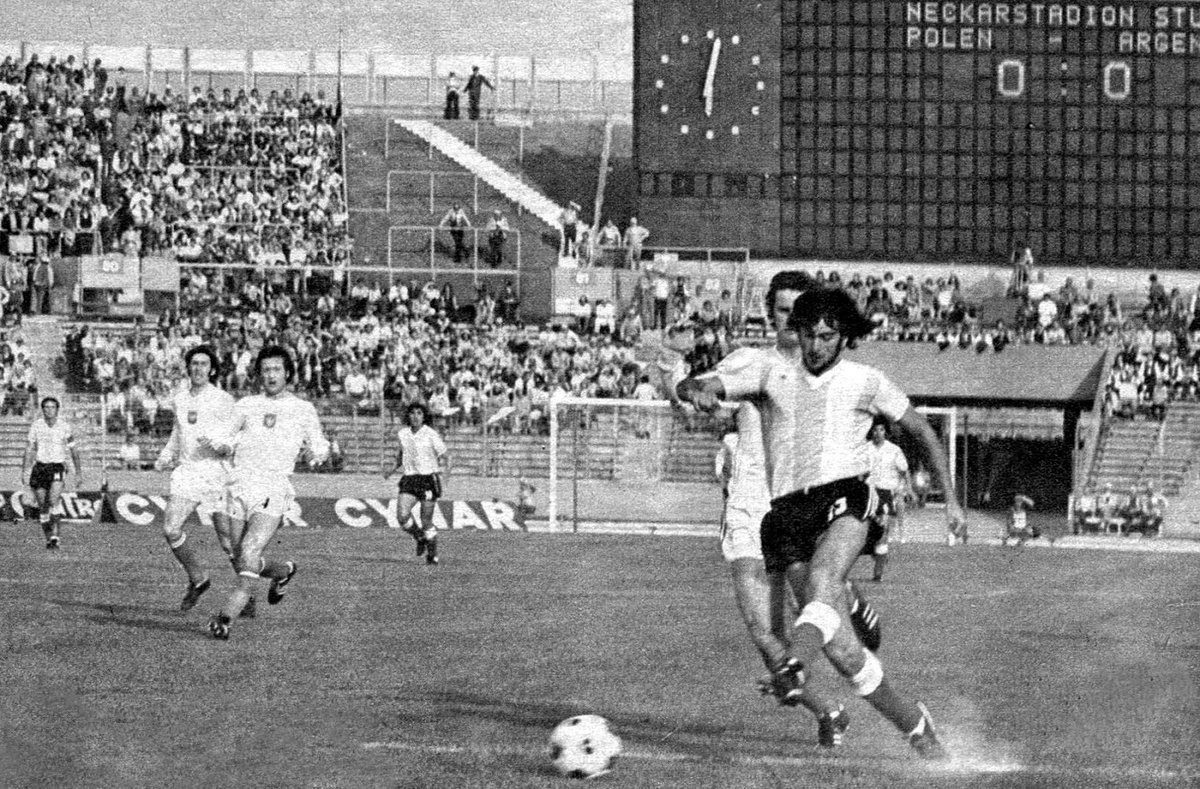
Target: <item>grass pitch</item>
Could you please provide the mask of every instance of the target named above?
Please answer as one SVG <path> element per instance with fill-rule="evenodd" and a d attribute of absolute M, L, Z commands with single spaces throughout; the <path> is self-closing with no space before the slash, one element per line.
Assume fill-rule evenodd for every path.
<path fill-rule="evenodd" d="M 601 785 L 628 787 L 1170 787 L 1200 784 L 1200 593 L 1194 555 L 897 545 L 885 583 L 864 585 L 886 621 L 882 657 L 887 675 L 905 692 L 927 702 L 955 759 L 936 769 L 920 763 L 897 734 L 827 669 L 812 680 L 845 700 L 853 720 L 844 748 L 832 753 L 817 748 L 812 718 L 757 697 L 752 686 L 762 669 L 741 625 L 715 539 L 471 532 L 442 535 L 443 565 L 432 569 L 412 556 L 412 540 L 390 530 L 285 531 L 270 553 L 301 566 L 283 605 L 267 607 L 263 585 L 257 619 L 236 622 L 230 642 L 213 642 L 203 627 L 234 581 L 210 534 L 193 529 L 215 585 L 191 613 L 177 611 L 186 580 L 156 531 L 116 526 L 65 526 L 62 550 L 45 551 L 36 524 L 0 524 L 0 787 L 545 787 L 570 785 L 550 770 L 544 742 L 555 722 L 582 711 L 606 715 L 625 742 L 625 754 Z M 870 575 L 864 559 L 855 576 Z"/>

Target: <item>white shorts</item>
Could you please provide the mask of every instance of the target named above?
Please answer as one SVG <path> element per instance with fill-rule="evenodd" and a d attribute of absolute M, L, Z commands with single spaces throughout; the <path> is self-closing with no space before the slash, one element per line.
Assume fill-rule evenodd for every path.
<path fill-rule="evenodd" d="M 170 483 L 170 496 L 184 501 L 193 502 L 197 505 L 197 510 L 202 516 L 224 511 L 226 507 L 229 481 L 228 470 L 219 464 L 190 464 L 177 467 L 171 474 Z"/>
<path fill-rule="evenodd" d="M 287 477 L 261 478 L 251 477 L 235 478 L 230 488 L 229 497 L 228 515 L 235 520 L 247 521 L 254 513 L 262 513 L 281 518 L 291 509 L 295 496 L 295 491 Z"/>
<path fill-rule="evenodd" d="M 730 562 L 739 559 L 763 559 L 761 540 L 761 524 L 769 508 L 757 507 L 751 509 L 735 506 L 727 505 L 724 510 L 721 528 L 721 548 L 724 558 Z"/>

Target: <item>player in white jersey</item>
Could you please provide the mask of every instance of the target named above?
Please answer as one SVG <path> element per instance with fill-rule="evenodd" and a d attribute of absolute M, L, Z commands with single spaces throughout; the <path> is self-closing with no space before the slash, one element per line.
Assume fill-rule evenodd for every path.
<path fill-rule="evenodd" d="M 272 606 L 284 600 L 284 590 L 298 569 L 294 561 L 266 560 L 263 555 L 294 501 L 295 493 L 289 478 L 302 451 L 310 468 L 320 464 L 329 456 L 330 446 L 323 432 L 314 405 L 286 390 L 295 373 L 295 364 L 287 350 L 279 346 L 266 346 L 259 352 L 255 365 L 263 392 L 240 399 L 235 407 L 229 435 L 209 442 L 218 451 L 232 451 L 233 459 L 228 513 L 232 523 L 240 584 L 209 622 L 209 631 L 216 639 L 228 639 L 232 620 L 239 616 L 250 599 L 254 582 L 262 577 L 271 578 L 267 599 Z"/>
<path fill-rule="evenodd" d="M 441 498 L 443 487 L 443 473 L 448 473 L 448 450 L 441 436 L 428 423 L 428 409 L 422 403 L 412 403 L 405 410 L 407 426 L 398 431 L 399 446 L 394 466 L 384 474 L 385 480 L 401 469 L 397 519 L 415 540 L 417 556 L 425 555 L 427 564 L 434 565 L 439 563 L 437 533 L 433 520 L 435 502 Z M 411 527 L 407 526 L 413 510 L 420 501 L 419 520 L 415 519 Z"/>
<path fill-rule="evenodd" d="M 877 418 L 870 430 L 870 440 L 867 446 L 869 468 L 868 483 L 874 488 L 878 501 L 875 512 L 869 519 L 868 543 L 873 543 L 873 581 L 881 583 L 890 552 L 890 540 L 893 530 L 902 533 L 903 515 L 903 502 L 908 482 L 908 462 L 901 448 L 888 440 L 888 427 L 886 421 Z"/>
<path fill-rule="evenodd" d="M 81 478 L 81 464 L 71 427 L 66 421 L 59 418 L 60 403 L 56 398 L 48 396 L 40 401 L 42 417 L 33 422 L 30 428 L 21 477 L 27 479 L 35 498 L 39 522 L 43 532 L 47 549 L 58 549 L 60 541 L 57 513 L 53 512 L 60 504 L 67 472 L 66 462 L 69 454 L 78 485 Z"/>
<path fill-rule="evenodd" d="M 766 571 L 786 573 L 802 607 L 791 634 L 787 662 L 779 671 L 804 683 L 805 669 L 822 651 L 863 697 L 904 734 L 920 756 L 930 759 L 946 758 L 926 707 L 900 696 L 886 679 L 879 659 L 864 647 L 851 622 L 844 592 L 848 572 L 867 541 L 867 520 L 876 504 L 867 477 L 866 436 L 873 419 L 880 414 L 900 424 L 916 438 L 947 495 L 947 516 L 951 530 L 960 531 L 964 515 L 955 500 L 948 463 L 933 430 L 899 390 L 876 369 L 841 359 L 842 351 L 870 332 L 873 326 L 858 310 L 850 296 L 841 290 L 813 289 L 798 297 L 787 326 L 797 332 L 800 348 L 799 358 L 769 357 L 735 372 L 708 378 L 689 378 L 678 385 L 679 398 L 711 412 L 725 399 L 760 398 L 772 507 L 761 527 Z"/>
<path fill-rule="evenodd" d="M 787 620 L 792 615 L 785 574 L 765 571 L 761 539 L 761 522 L 771 507 L 762 432 L 762 418 L 756 403 L 742 402 L 735 413 L 737 431 L 728 436 L 721 456 L 723 469 L 727 472 L 725 507 L 722 518 L 721 545 L 724 558 L 729 562 L 737 603 L 750 636 L 771 675 L 759 684 L 762 691 L 776 697 L 783 706 L 803 705 L 818 718 L 818 743 L 823 747 L 838 747 L 850 720 L 842 705 L 829 702 L 808 685 L 800 685 L 793 676 L 777 671 L 786 662 Z M 775 348 L 741 348 L 718 363 L 717 372 L 730 372 L 774 357 L 787 358 L 798 352 L 797 336 L 786 328 L 793 304 L 798 296 L 817 284 L 804 272 L 781 271 L 772 278 L 766 297 L 766 307 L 777 336 Z M 880 631 L 878 619 L 868 601 L 853 587 L 848 585 L 854 625 L 873 651 L 879 647 Z M 672 384 L 684 379 L 682 363 L 672 371 Z"/>
<path fill-rule="evenodd" d="M 156 460 L 155 467 L 158 471 L 171 470 L 169 501 L 163 523 L 164 535 L 174 555 L 188 575 L 189 585 L 180 607 L 184 612 L 194 607 L 203 593 L 210 587 L 211 581 L 184 529 L 185 520 L 195 511 L 200 520 L 214 525 L 221 546 L 232 561 L 234 557 L 228 518 L 225 514 L 229 469 L 226 459 L 212 447 L 210 439 L 228 434 L 234 407 L 234 398 L 215 385 L 218 375 L 218 361 L 213 348 L 201 344 L 188 351 L 184 359 L 189 381 L 188 387 L 176 393 L 172 400 L 175 417 L 172 433 Z"/>

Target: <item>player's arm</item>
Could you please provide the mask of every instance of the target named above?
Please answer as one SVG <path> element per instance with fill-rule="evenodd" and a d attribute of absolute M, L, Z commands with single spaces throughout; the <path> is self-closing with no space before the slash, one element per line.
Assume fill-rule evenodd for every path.
<path fill-rule="evenodd" d="M 72 463 L 72 467 L 76 477 L 76 485 L 82 480 L 82 463 L 79 451 L 73 436 L 68 436 L 67 444 Z"/>
<path fill-rule="evenodd" d="M 36 458 L 37 450 L 37 439 L 33 436 L 32 431 L 28 441 L 22 464 L 22 479 L 28 481 Z"/>
<path fill-rule="evenodd" d="M 725 385 L 718 377 L 702 377 L 688 376 L 675 387 L 676 396 L 680 402 L 691 404 L 699 410 L 708 413 L 716 412 L 726 395 Z"/>
<path fill-rule="evenodd" d="M 924 416 L 910 405 L 897 422 L 902 428 L 916 439 L 927 462 L 945 495 L 947 518 L 952 529 L 957 535 L 965 524 L 965 517 L 956 496 L 954 482 L 947 457 L 936 434 Z"/>
<path fill-rule="evenodd" d="M 435 433 L 435 441 L 434 448 L 438 459 L 440 472 L 443 475 L 449 475 L 451 467 L 451 458 L 447 447 L 440 435 Z"/>
<path fill-rule="evenodd" d="M 308 463 L 310 467 L 316 467 L 323 463 L 329 458 L 330 450 L 330 443 L 324 434 L 316 409 L 311 403 L 304 402 L 304 422 L 305 440 L 308 450 Z"/>
<path fill-rule="evenodd" d="M 156 471 L 163 471 L 173 467 L 176 463 L 180 454 L 182 440 L 180 434 L 178 415 L 168 440 L 160 452 L 155 462 L 154 467 Z"/>
<path fill-rule="evenodd" d="M 238 401 L 233 409 L 233 417 L 226 422 L 215 427 L 211 434 L 198 436 L 197 442 L 202 446 L 206 446 L 219 454 L 226 455 L 232 454 L 236 449 L 238 437 L 247 424 L 247 410 L 242 401 Z"/>
<path fill-rule="evenodd" d="M 403 461 L 403 445 L 399 444 L 393 466 L 389 470 L 385 471 L 383 475 L 385 479 L 389 478 L 395 474 L 398 469 L 400 469 Z"/>

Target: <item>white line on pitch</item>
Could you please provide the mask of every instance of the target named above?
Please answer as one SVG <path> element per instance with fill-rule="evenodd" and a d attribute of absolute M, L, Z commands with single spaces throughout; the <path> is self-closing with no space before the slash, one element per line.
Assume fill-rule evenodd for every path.
<path fill-rule="evenodd" d="M 915 769 L 924 769 L 947 774 L 985 774 L 1020 773 L 1050 776 L 1088 776 L 1111 781 L 1128 780 L 1154 780 L 1166 782 L 1200 779 L 1200 771 L 1186 771 L 1162 769 L 1132 769 L 1104 766 L 1089 767 L 1046 764 L 1023 764 L 1016 762 L 995 762 L 979 759 L 956 757 L 946 764 L 925 763 L 918 760 L 899 760 L 883 758 L 869 759 L 844 756 L 783 756 L 734 754 L 714 761 L 751 766 L 763 764 L 786 767 L 806 767 L 819 766 L 874 770 L 890 773 L 910 773 Z M 398 741 L 364 742 L 363 749 L 401 751 L 435 755 L 440 754 L 490 754 L 534 757 L 545 754 L 544 750 L 517 746 L 475 747 L 471 746 L 426 744 Z M 671 763 L 710 761 L 705 757 L 672 751 L 630 749 L 623 751 L 621 758 Z"/>

